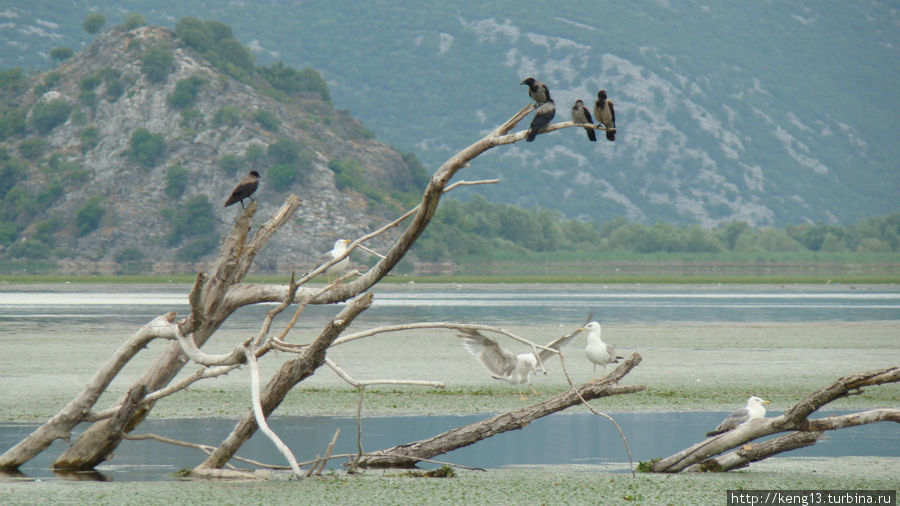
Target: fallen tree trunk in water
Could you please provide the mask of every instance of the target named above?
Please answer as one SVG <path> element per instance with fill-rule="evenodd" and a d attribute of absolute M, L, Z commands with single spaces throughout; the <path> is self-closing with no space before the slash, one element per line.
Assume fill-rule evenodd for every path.
<path fill-rule="evenodd" d="M 886 369 L 866 372 L 841 378 L 830 385 L 809 395 L 778 417 L 751 419 L 731 431 L 716 435 L 651 465 L 651 471 L 667 473 L 706 471 L 725 471 L 745 467 L 751 463 L 794 449 L 809 446 L 821 439 L 824 431 L 882 421 L 892 421 L 900 423 L 900 409 L 880 409 L 813 420 L 807 419 L 811 414 L 823 406 L 837 399 L 860 393 L 863 387 L 900 382 L 900 366 Z M 781 432 L 793 432 L 759 444 L 747 444 L 761 437 Z M 723 453 L 738 448 L 732 453 Z"/>
<path fill-rule="evenodd" d="M 641 355 L 634 353 L 614 371 L 598 382 L 585 384 L 573 390 L 566 391 L 538 404 L 501 414 L 464 426 L 455 428 L 427 439 L 397 446 L 384 450 L 368 453 L 355 462 L 356 467 L 369 468 L 412 468 L 422 459 L 428 459 L 477 442 L 504 432 L 520 429 L 537 419 L 563 410 L 589 400 L 607 396 L 633 393 L 645 390 L 645 385 L 625 386 L 616 383 L 641 361 Z"/>

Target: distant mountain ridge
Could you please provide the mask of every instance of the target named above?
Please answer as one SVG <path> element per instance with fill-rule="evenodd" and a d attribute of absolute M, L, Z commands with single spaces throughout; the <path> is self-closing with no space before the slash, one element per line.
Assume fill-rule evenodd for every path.
<path fill-rule="evenodd" d="M 252 68 L 226 25 L 194 23 L 194 31 L 215 30 L 224 41 L 221 54 L 208 51 L 228 73 L 223 72 L 172 30 L 153 26 L 113 27 L 97 36 L 90 45 L 49 72 L 29 78 L 4 73 L 4 125 L 19 117 L 24 121 L 0 142 L 0 180 L 0 258 L 60 260 L 61 271 L 114 270 L 130 264 L 138 271 L 170 272 L 195 269 L 191 263 L 211 259 L 241 208 L 222 206 L 234 186 L 251 168 L 260 171 L 262 179 L 254 198 L 260 205 L 253 227 L 266 221 L 292 192 L 302 199 L 301 207 L 258 258 L 258 268 L 283 272 L 307 268 L 338 239 L 357 237 L 388 221 L 403 204 L 403 191 L 418 189 L 425 174 L 415 160 L 371 138 L 358 121 L 327 103 L 327 90 L 314 93 L 289 91 L 304 77 L 315 81 L 315 71 L 298 71 L 283 67 Z"/>
<path fill-rule="evenodd" d="M 900 73 L 900 13 L 887 4 L 849 4 L 832 0 L 719 3 L 649 1 L 621 3 L 562 0 L 550 3 L 494 2 L 427 2 L 384 4 L 315 0 L 292 5 L 277 1 L 225 4 L 188 0 L 171 5 L 138 1 L 96 5 L 98 13 L 143 12 L 152 23 L 199 13 L 232 24 L 238 37 L 255 49 L 258 61 L 282 60 L 294 66 L 310 65 L 324 74 L 335 103 L 351 110 L 385 141 L 417 153 L 429 170 L 528 103 L 521 79 L 531 74 L 549 84 L 562 120 L 577 97 L 591 104 L 598 88 L 605 87 L 616 105 L 619 133 L 615 143 L 587 144 L 582 131 L 568 130 L 539 137 L 535 143 L 490 152 L 473 164 L 464 177 L 501 177 L 503 184 L 473 189 L 493 199 L 529 207 L 539 205 L 561 210 L 568 216 L 605 220 L 618 216 L 651 223 L 660 220 L 709 226 L 733 220 L 776 226 L 805 222 L 852 223 L 864 217 L 898 211 L 900 143 L 896 142 Z M 88 11 L 66 7 L 57 12 L 17 6 L 4 11 L 19 33 L 4 31 L 10 56 L 44 52 L 82 35 L 34 36 L 43 43 L 20 48 L 25 34 L 57 33 L 68 19 L 83 19 Z M 4 67 L 18 61 L 5 57 Z"/>

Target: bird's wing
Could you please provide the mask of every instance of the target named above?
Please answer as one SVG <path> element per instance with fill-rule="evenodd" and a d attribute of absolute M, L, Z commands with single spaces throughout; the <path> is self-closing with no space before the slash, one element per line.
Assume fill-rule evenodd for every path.
<path fill-rule="evenodd" d="M 463 330 L 461 334 L 457 336 L 463 340 L 462 344 L 467 351 L 478 358 L 481 363 L 492 373 L 497 376 L 504 377 L 508 377 L 515 367 L 516 359 L 514 354 L 500 347 L 497 342 L 474 330 Z"/>
<path fill-rule="evenodd" d="M 618 363 L 619 360 L 624 358 L 625 357 L 615 355 L 615 350 L 613 346 L 607 343 L 606 345 L 608 354 L 609 354 L 609 363 Z"/>
<path fill-rule="evenodd" d="M 567 345 L 580 331 L 576 331 L 558 338 L 546 344 L 545 347 L 559 350 L 563 346 Z M 549 360 L 555 353 L 543 349 L 539 351 L 539 357 L 541 361 Z"/>
<path fill-rule="evenodd" d="M 593 124 L 593 119 L 590 112 L 586 106 L 582 108 L 583 112 L 586 118 L 587 123 L 589 123 Z"/>
<path fill-rule="evenodd" d="M 746 408 L 740 408 L 735 410 L 718 425 L 715 430 L 710 433 L 714 435 L 729 431 L 735 428 L 745 421 L 749 419 L 749 410 Z"/>
<path fill-rule="evenodd" d="M 541 105 L 537 110 L 530 125 L 532 131 L 536 132 L 538 131 L 550 123 L 554 117 L 556 112 L 555 107 L 552 103 L 548 101 Z"/>
<path fill-rule="evenodd" d="M 615 129 L 615 114 L 613 102 L 607 99 L 607 102 L 610 114 L 612 125 L 608 125 Z"/>

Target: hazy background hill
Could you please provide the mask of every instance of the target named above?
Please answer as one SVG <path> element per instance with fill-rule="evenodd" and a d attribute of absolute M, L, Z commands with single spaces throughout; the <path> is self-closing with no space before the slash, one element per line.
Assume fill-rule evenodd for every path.
<path fill-rule="evenodd" d="M 710 226 L 730 219 L 775 226 L 806 222 L 852 223 L 864 217 L 895 213 L 900 192 L 900 146 L 896 141 L 900 94 L 900 14 L 891 4 L 878 2 L 784 1 L 706 4 L 698 2 L 595 2 L 435 1 L 386 3 L 337 1 L 227 3 L 191 0 L 165 2 L 101 0 L 88 5 L 57 1 L 8 4 L 1 9 L 2 66 L 49 65 L 48 52 L 58 46 L 77 47 L 86 37 L 79 24 L 93 9 L 117 24 L 133 11 L 145 15 L 149 22 L 170 26 L 185 14 L 227 22 L 262 64 L 280 60 L 297 67 L 312 66 L 324 75 L 336 107 L 350 109 L 379 139 L 417 154 L 429 170 L 528 102 L 520 80 L 530 74 L 548 82 L 563 120 L 576 97 L 591 100 L 599 87 L 605 87 L 616 104 L 620 129 L 617 142 L 589 144 L 581 131 L 563 131 L 481 157 L 464 178 L 501 176 L 503 184 L 473 190 L 497 201 L 559 209 L 569 216 L 604 220 L 617 216 L 650 223 L 661 220 Z"/>

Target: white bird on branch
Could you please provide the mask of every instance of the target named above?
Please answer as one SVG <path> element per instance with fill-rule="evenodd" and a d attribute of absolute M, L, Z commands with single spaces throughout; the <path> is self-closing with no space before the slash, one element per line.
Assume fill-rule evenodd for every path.
<path fill-rule="evenodd" d="M 596 382 L 596 369 L 599 364 L 602 368 L 603 376 L 605 376 L 605 368 L 607 364 L 616 363 L 625 357 L 615 355 L 615 351 L 612 346 L 602 341 L 601 334 L 601 325 L 595 321 L 591 321 L 580 330 L 589 330 L 585 352 L 586 356 L 593 364 L 593 371 L 592 382 Z"/>
<path fill-rule="evenodd" d="M 539 356 L 541 363 L 551 358 L 554 352 L 547 350 L 540 350 L 537 356 L 532 352 L 516 354 L 502 347 L 494 340 L 475 330 L 464 329 L 458 337 L 462 338 L 462 343 L 467 351 L 478 358 L 488 371 L 492 373 L 494 379 L 503 380 L 515 385 L 520 385 L 525 383 L 534 395 L 541 395 L 531 386 L 530 376 L 535 373 Z M 569 335 L 561 337 L 547 344 L 547 348 L 558 349 L 574 337 L 577 331 Z M 520 398 L 524 400 L 526 396 L 520 390 Z"/>
<path fill-rule="evenodd" d="M 335 242 L 331 251 L 321 256 L 317 260 L 317 265 L 321 265 L 338 258 L 345 254 L 351 241 L 347 239 L 340 239 Z M 329 280 L 342 273 L 349 263 L 349 254 L 342 259 L 327 268 L 324 273 Z"/>
<path fill-rule="evenodd" d="M 716 435 L 732 430 L 751 419 L 761 418 L 765 418 L 766 410 L 763 404 L 768 404 L 771 402 L 752 395 L 748 399 L 745 407 L 735 410 L 718 425 L 715 430 L 706 433 L 706 437 L 710 437 Z"/>

